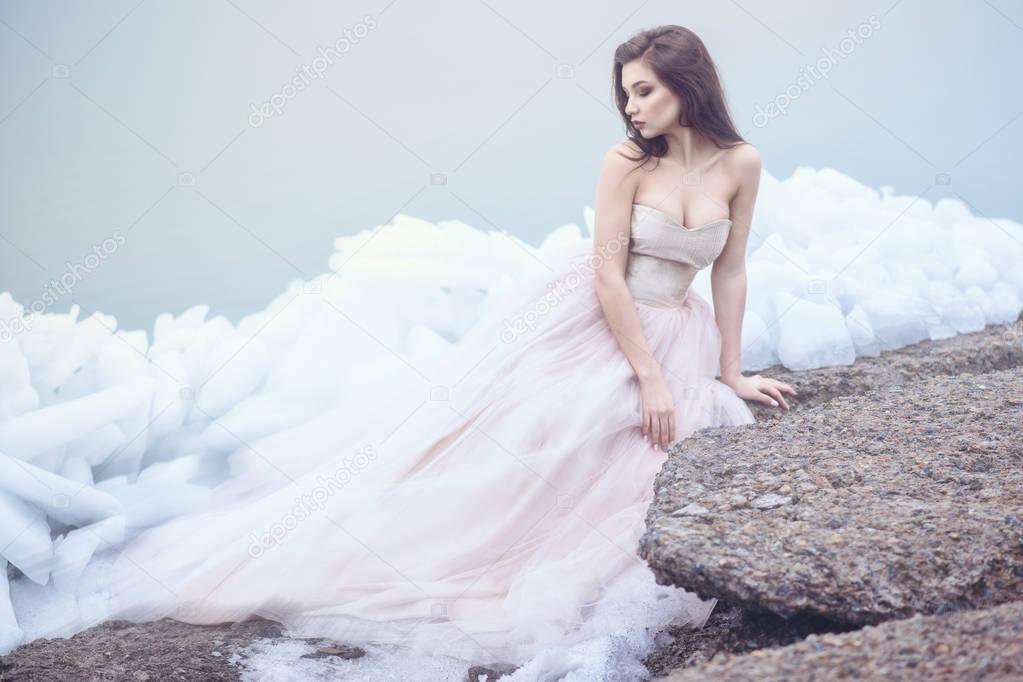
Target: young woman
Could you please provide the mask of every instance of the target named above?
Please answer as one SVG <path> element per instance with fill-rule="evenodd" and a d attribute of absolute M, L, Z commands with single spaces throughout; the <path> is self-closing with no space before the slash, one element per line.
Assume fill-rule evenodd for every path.
<path fill-rule="evenodd" d="M 739 397 L 789 408 L 781 392 L 796 393 L 788 384 L 758 375 L 744 377 L 740 371 L 740 337 L 746 290 L 745 253 L 761 171 L 760 156 L 755 148 L 742 140 L 730 119 L 715 66 L 698 35 L 680 26 L 664 26 L 639 33 L 616 50 L 613 77 L 615 98 L 630 136 L 606 154 L 597 193 L 596 245 L 605 249 L 631 224 L 634 245 L 631 251 L 620 251 L 598 270 L 597 289 L 607 319 L 640 382 L 643 406 L 643 430 L 659 448 L 676 440 L 678 429 L 676 407 L 661 364 L 644 339 L 643 306 L 684 309 L 688 297 L 699 320 L 687 320 L 687 327 L 708 327 L 712 321 L 706 304 L 687 288 L 698 270 L 712 263 L 711 277 L 715 315 L 721 336 L 720 377 Z M 664 316 L 646 314 L 649 325 Z"/>
<path fill-rule="evenodd" d="M 612 599 L 634 600 L 653 594 L 653 575 L 635 553 L 665 449 L 701 428 L 753 422 L 744 398 L 786 407 L 787 383 L 740 373 L 740 332 L 745 296 L 744 252 L 760 173 L 758 152 L 740 139 L 729 119 L 715 68 L 700 38 L 680 26 L 667 26 L 641 32 L 616 49 L 613 89 L 629 135 L 606 154 L 597 191 L 594 243 L 525 280 L 488 312 L 435 367 L 416 369 L 430 381 L 428 394 L 410 384 L 381 382 L 380 392 L 237 454 L 229 480 L 216 490 L 216 507 L 150 528 L 127 544 L 110 567 L 86 581 L 83 590 L 111 597 L 109 617 L 149 620 L 167 616 L 193 623 L 218 623 L 257 615 L 280 621 L 292 637 L 329 637 L 346 643 L 397 643 L 480 662 L 526 660 L 547 646 L 563 646 L 621 625 L 620 620 L 593 618 Z M 673 587 L 669 605 L 680 622 L 703 625 L 715 602 Z M 711 265 L 715 310 L 689 286 L 696 272 Z"/>

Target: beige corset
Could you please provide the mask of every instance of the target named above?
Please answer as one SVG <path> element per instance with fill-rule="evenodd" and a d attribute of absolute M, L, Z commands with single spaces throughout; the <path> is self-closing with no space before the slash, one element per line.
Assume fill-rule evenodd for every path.
<path fill-rule="evenodd" d="M 732 220 L 724 218 L 713 221 L 703 226 L 689 229 L 679 224 L 677 220 L 657 209 L 633 203 L 632 226 L 629 259 L 626 272 L 626 283 L 635 300 L 656 307 L 680 307 L 697 272 L 712 263 L 723 250 Z"/>

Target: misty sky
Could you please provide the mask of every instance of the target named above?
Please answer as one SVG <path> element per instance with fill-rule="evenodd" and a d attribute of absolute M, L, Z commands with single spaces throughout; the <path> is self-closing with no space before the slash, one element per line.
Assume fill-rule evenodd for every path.
<path fill-rule="evenodd" d="M 42 300 L 50 312 L 67 312 L 72 302 L 116 316 L 122 328 L 151 330 L 156 314 L 206 303 L 232 320 L 261 309 L 292 280 L 325 273 L 334 237 L 373 227 L 401 212 L 434 221 L 456 218 L 482 229 L 503 229 L 535 244 L 552 228 L 582 219 L 582 206 L 591 205 L 600 159 L 624 134 L 610 97 L 610 60 L 615 46 L 637 30 L 673 22 L 700 34 L 718 64 L 737 126 L 760 149 L 767 171 L 783 180 L 798 166 L 833 167 L 872 187 L 888 185 L 901 194 L 959 198 L 976 215 L 1023 220 L 1019 160 L 1023 144 L 1023 87 L 1023 3 L 1004 0 L 981 2 L 908 0 L 827 5 L 805 1 L 679 2 L 327 2 L 129 0 L 124 2 L 0 2 L 0 288 L 25 305 Z M 73 286 L 56 296 L 49 282 L 63 277 Z M 785 112 L 764 115 L 770 104 L 785 101 Z M 822 60 L 830 69 L 826 76 L 808 68 Z"/>

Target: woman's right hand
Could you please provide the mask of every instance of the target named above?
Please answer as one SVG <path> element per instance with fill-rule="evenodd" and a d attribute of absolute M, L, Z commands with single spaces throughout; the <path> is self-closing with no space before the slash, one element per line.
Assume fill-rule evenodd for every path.
<path fill-rule="evenodd" d="M 642 421 L 641 428 L 643 436 L 650 441 L 652 445 L 664 451 L 675 441 L 676 433 L 676 421 L 674 401 L 662 374 L 656 373 L 650 377 L 640 381 L 640 388 L 642 408 Z"/>

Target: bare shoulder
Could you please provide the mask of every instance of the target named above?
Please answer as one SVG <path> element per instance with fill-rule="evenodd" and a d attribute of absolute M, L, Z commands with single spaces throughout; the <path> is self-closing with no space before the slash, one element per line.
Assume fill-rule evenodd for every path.
<path fill-rule="evenodd" d="M 729 150 L 725 157 L 727 163 L 733 172 L 742 177 L 759 177 L 762 165 L 761 155 L 755 146 L 747 142 L 743 142 Z"/>
<path fill-rule="evenodd" d="M 639 167 L 639 160 L 644 152 L 631 140 L 627 139 L 610 147 L 605 154 L 602 163 L 602 172 L 613 175 L 623 178 Z"/>
<path fill-rule="evenodd" d="M 627 139 L 613 145 L 605 154 L 603 162 L 619 165 L 630 168 L 636 167 L 638 160 L 642 156 L 643 152 L 641 148 L 631 139 Z"/>

